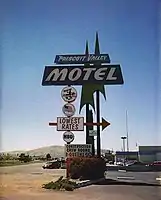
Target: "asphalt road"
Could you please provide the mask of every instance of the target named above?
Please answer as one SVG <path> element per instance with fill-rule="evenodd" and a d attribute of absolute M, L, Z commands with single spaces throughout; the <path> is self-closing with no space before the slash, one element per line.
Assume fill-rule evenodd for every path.
<path fill-rule="evenodd" d="M 161 184 L 161 172 L 134 172 L 118 171 L 108 171 L 106 174 L 106 178 L 109 178 L 117 180 L 126 181 L 137 182 L 141 182 L 151 184 Z"/>
<path fill-rule="evenodd" d="M 47 200 L 77 200 L 126 200 L 161 200 L 161 188 L 152 187 L 134 186 L 114 186 L 116 185 L 110 186 L 104 185 L 98 186 L 91 186 L 84 188 L 79 189 L 72 192 L 64 192 L 46 191 L 42 193 L 32 195 L 32 194 L 25 195 L 20 193 L 20 194 L 12 194 L 0 198 L 2 200 Z"/>
<path fill-rule="evenodd" d="M 16 173 L 28 175 L 26 174 L 54 174 L 55 176 L 60 175 L 65 176 L 65 170 L 63 169 L 43 169 L 42 167 L 43 163 L 34 163 L 30 164 L 22 165 L 12 166 L 4 167 L 0 167 L 0 174 L 16 174 Z"/>
<path fill-rule="evenodd" d="M 27 174 L 33 175 L 40 174 L 53 174 L 53 176 L 65 176 L 66 172 L 66 170 L 62 169 L 42 169 L 42 163 L 36 163 L 34 164 L 20 165 L 9 167 L 0 167 L 0 174 L 14 174 L 16 173 L 28 175 Z M 136 181 L 141 181 L 147 183 L 155 184 L 160 182 L 161 184 L 161 180 L 158 179 L 161 178 L 161 172 L 135 172 L 117 171 L 108 171 L 106 175 L 106 178 L 109 178 L 117 180 L 121 180 L 127 181 L 125 180 Z"/>
<path fill-rule="evenodd" d="M 87 187 L 76 190 L 72 192 L 59 192 L 44 190 L 40 189 L 37 193 L 33 187 L 30 193 L 26 191 L 15 193 L 16 192 L 10 193 L 5 193 L 5 195 L 2 195 L 0 199 L 9 200 L 47 200 L 45 199 L 52 200 L 91 200 L 147 200 L 161 200 L 161 187 L 147 186 L 142 186 L 120 185 L 94 185 Z M 7 167 L 0 167 L 0 175 L 12 177 L 14 174 L 14 180 L 16 176 L 20 176 L 20 181 L 22 181 L 21 185 L 23 186 L 23 182 L 26 177 L 32 176 L 34 178 L 28 180 L 31 184 L 30 180 L 35 181 L 38 176 L 44 176 L 44 179 L 47 175 L 52 174 L 52 176 L 58 176 L 65 175 L 65 170 L 45 170 L 41 168 L 42 164 L 38 163 L 37 164 L 23 165 L 19 166 Z M 112 178 L 120 176 L 126 177 L 124 176 L 133 176 L 138 177 L 138 179 L 150 180 L 154 180 L 154 179 L 158 174 L 146 172 L 147 173 L 117 172 L 111 172 L 107 175 Z M 41 180 L 43 183 L 44 181 L 42 178 Z M 25 185 L 24 187 L 29 187 Z"/>

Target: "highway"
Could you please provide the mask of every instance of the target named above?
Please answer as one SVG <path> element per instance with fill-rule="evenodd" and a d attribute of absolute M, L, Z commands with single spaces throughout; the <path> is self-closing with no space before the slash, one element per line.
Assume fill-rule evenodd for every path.
<path fill-rule="evenodd" d="M 45 170 L 41 168 L 42 164 L 32 164 L 10 167 L 0 167 L 1 188 L 0 189 L 1 191 L 0 200 L 47 200 L 45 199 L 52 200 L 97 200 L 154 200 L 161 200 L 161 187 L 148 186 L 116 185 L 94 185 L 76 190 L 72 192 L 61 192 L 49 191 L 42 188 L 42 184 L 46 183 L 52 180 L 55 180 L 62 175 L 65 175 L 66 171 L 62 169 L 63 170 Z M 111 172 L 107 173 L 110 178 L 116 178 L 122 174 L 122 176 L 134 176 L 144 180 L 152 180 L 157 174 L 141 173 L 133 174 L 135 173 L 117 172 Z"/>

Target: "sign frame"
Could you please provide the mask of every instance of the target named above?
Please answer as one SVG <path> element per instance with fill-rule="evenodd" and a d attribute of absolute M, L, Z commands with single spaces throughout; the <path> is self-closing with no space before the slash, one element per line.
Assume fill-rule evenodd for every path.
<path fill-rule="evenodd" d="M 90 54 L 87 55 L 83 54 L 66 54 L 64 55 L 56 55 L 55 58 L 54 63 L 59 64 L 81 64 L 92 63 L 90 64 L 99 63 L 110 63 L 110 59 L 109 54 L 98 54 L 100 55 Z"/>
<path fill-rule="evenodd" d="M 120 64 L 109 64 L 103 65 L 99 64 L 101 65 L 83 66 L 85 65 L 79 66 L 56 66 L 45 66 L 42 82 L 43 87 L 44 86 L 51 86 L 56 85 L 54 86 L 69 85 L 77 85 L 90 84 L 94 83 L 106 85 L 120 85 L 124 84 L 123 76 Z"/>
<path fill-rule="evenodd" d="M 68 146 L 84 146 L 85 147 L 85 146 L 89 146 L 90 148 L 84 148 L 84 149 L 90 149 L 90 155 L 89 156 L 91 156 L 92 155 L 92 144 L 65 144 L 65 153 L 67 155 L 68 158 L 70 157 L 67 155 L 67 148 Z M 83 153 L 84 151 L 73 151 L 73 153 Z M 78 156 L 78 157 L 85 157 L 85 156 L 78 156 L 78 155 L 76 157 Z M 75 149 L 79 149 L 79 147 L 75 148 Z M 72 157 L 71 155 L 72 158 L 75 157 L 75 156 Z M 72 148 L 71 149 L 72 149 Z M 74 149 L 74 148 L 73 148 Z M 80 149 L 81 149 L 81 148 Z"/>
<path fill-rule="evenodd" d="M 74 87 L 70 86 L 68 86 L 64 87 L 61 91 L 61 96 L 64 102 L 70 103 L 74 102 L 77 98 L 77 91 Z M 64 97 L 63 93 L 65 89 L 65 88 L 69 88 L 73 89 L 76 95 L 74 100 L 70 100 L 70 102 L 68 99 L 68 101 L 64 99 Z"/>
<path fill-rule="evenodd" d="M 56 130 L 59 131 L 84 131 L 84 117 L 61 117 L 57 117 L 57 126 Z M 58 128 L 59 124 L 58 126 L 59 120 L 61 118 L 65 118 L 70 120 L 74 118 L 79 119 L 77 120 L 82 119 L 82 120 L 81 124 L 82 123 L 81 125 L 82 129 L 75 130 L 71 129 L 62 130 L 61 128 L 61 130 Z"/>
<path fill-rule="evenodd" d="M 75 115 L 76 111 L 76 109 L 74 105 L 70 103 L 67 103 L 63 105 L 62 110 L 63 114 L 67 117 L 71 117 Z M 67 115 L 64 110 L 65 106 L 70 106 L 74 109 L 72 115 Z"/>
<path fill-rule="evenodd" d="M 89 130 L 89 136 L 97 136 L 97 130 Z M 91 132 L 92 132 L 92 133 L 91 134 Z"/>
<path fill-rule="evenodd" d="M 65 131 L 63 134 L 63 139 L 67 144 L 73 142 L 75 138 L 75 135 L 70 131 Z M 66 141 L 64 137 L 64 136 L 67 132 L 68 133 L 72 135 L 73 137 L 70 141 Z"/>

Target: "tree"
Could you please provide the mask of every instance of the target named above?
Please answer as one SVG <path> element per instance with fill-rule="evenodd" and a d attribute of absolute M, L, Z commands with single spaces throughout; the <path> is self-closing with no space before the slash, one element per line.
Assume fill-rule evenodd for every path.
<path fill-rule="evenodd" d="M 21 153 L 19 157 L 19 161 L 25 162 L 29 162 L 33 159 L 28 155 L 25 155 L 24 153 Z"/>
<path fill-rule="evenodd" d="M 49 153 L 46 155 L 46 159 L 49 160 L 51 159 L 51 155 Z"/>

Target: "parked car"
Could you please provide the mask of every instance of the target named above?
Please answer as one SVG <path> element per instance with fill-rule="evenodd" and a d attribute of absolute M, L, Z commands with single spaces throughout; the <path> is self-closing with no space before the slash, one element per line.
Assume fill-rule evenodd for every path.
<path fill-rule="evenodd" d="M 109 164 L 112 165 L 115 163 L 113 161 L 109 161 Z"/>
<path fill-rule="evenodd" d="M 136 166 L 137 167 L 142 166 L 146 166 L 146 164 L 138 161 L 136 161 L 126 164 L 126 166 Z"/>
<path fill-rule="evenodd" d="M 42 167 L 44 169 L 59 169 L 61 166 L 61 162 L 60 162 L 57 160 L 52 160 L 54 161 L 49 161 L 45 163 Z"/>
<path fill-rule="evenodd" d="M 148 166 L 161 166 L 161 161 L 155 161 Z"/>
<path fill-rule="evenodd" d="M 128 160 L 126 161 L 125 162 L 125 166 L 129 166 L 134 164 L 139 161 L 135 160 Z"/>
<path fill-rule="evenodd" d="M 115 164 L 119 166 L 124 166 L 124 163 L 122 162 L 116 162 Z"/>
<path fill-rule="evenodd" d="M 161 170 L 161 161 L 154 161 L 153 163 L 146 165 L 149 167 L 155 170 Z"/>

